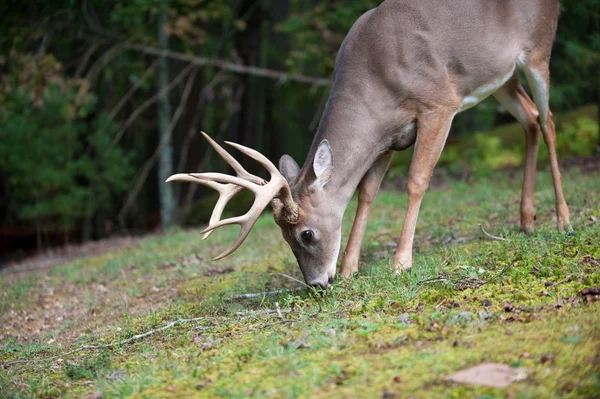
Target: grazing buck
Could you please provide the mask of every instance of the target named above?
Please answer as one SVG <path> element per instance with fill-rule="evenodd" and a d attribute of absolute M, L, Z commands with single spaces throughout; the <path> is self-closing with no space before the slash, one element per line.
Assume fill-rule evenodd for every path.
<path fill-rule="evenodd" d="M 411 268 L 413 242 L 420 204 L 448 135 L 454 116 L 492 95 L 523 125 L 526 141 L 526 156 L 521 205 L 521 230 L 527 233 L 534 232 L 535 211 L 533 197 L 540 129 L 547 144 L 556 198 L 556 211 L 559 230 L 570 229 L 568 208 L 563 197 L 560 174 L 555 151 L 555 128 L 549 107 L 549 59 L 556 30 L 559 7 L 557 0 L 388 0 L 358 19 L 343 42 L 336 60 L 333 86 L 319 127 L 303 168 L 286 154 L 281 158 L 278 169 L 260 153 L 238 144 L 227 143 L 262 164 L 271 174 L 269 182 L 247 173 L 224 149 L 205 135 L 212 146 L 235 170 L 237 177 L 214 173 L 180 174 L 172 176 L 168 181 L 183 181 L 202 184 L 213 188 L 221 193 L 205 236 L 222 225 L 241 224 L 241 233 L 231 248 L 220 255 L 217 259 L 227 256 L 239 247 L 266 206 L 271 202 L 275 219 L 297 259 L 307 284 L 324 288 L 333 282 L 340 245 L 342 216 L 355 190 L 359 187 L 358 208 L 340 272 L 345 278 L 358 270 L 359 253 L 369 213 L 382 179 L 390 163 L 393 152 L 415 145 L 408 178 L 408 207 L 392 267 L 399 270 Z M 219 220 L 225 205 L 241 189 L 249 189 L 257 195 L 254 204 L 245 216 Z M 519 83 L 519 71 L 525 75 L 533 93 L 533 102 Z"/>

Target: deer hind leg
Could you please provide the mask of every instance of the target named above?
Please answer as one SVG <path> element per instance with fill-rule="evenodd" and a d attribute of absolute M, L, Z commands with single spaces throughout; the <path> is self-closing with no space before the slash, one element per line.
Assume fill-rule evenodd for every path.
<path fill-rule="evenodd" d="M 525 233 L 533 233 L 535 229 L 534 185 L 535 181 L 537 159 L 539 144 L 540 126 L 537 119 L 539 115 L 538 111 L 534 103 L 529 97 L 520 84 L 518 76 L 516 75 L 493 94 L 498 101 L 523 127 L 525 133 L 526 143 L 526 155 L 521 203 L 520 216 L 521 231 Z"/>
<path fill-rule="evenodd" d="M 549 107 L 549 71 L 547 61 L 533 62 L 528 61 L 523 67 L 523 71 L 531 88 L 536 106 L 539 112 L 541 129 L 548 151 L 553 180 L 556 203 L 556 212 L 559 231 L 572 230 L 570 223 L 569 210 L 564 198 L 562 188 L 562 179 L 557 160 L 555 143 L 556 141 L 556 134 L 554 122 L 552 120 L 552 114 Z"/>
<path fill-rule="evenodd" d="M 370 211 L 382 180 L 388 168 L 393 156 L 393 152 L 389 151 L 382 155 L 367 172 L 360 182 L 359 187 L 358 207 L 350 236 L 343 259 L 340 272 L 341 275 L 346 278 L 352 274 L 358 272 L 358 264 L 360 252 L 360 248 L 364 235 Z"/>
<path fill-rule="evenodd" d="M 417 127 L 417 137 L 409 172 L 407 188 L 408 194 L 408 205 L 401 235 L 392 266 L 395 269 L 401 268 L 406 270 L 412 268 L 412 254 L 415 229 L 421 202 L 436 164 L 444 147 L 455 112 L 444 111 L 443 113 L 433 113 L 422 115 L 418 118 Z"/>

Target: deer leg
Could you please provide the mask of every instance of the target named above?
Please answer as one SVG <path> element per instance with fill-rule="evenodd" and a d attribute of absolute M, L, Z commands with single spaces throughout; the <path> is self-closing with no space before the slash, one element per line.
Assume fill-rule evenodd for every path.
<path fill-rule="evenodd" d="M 432 174 L 446 141 L 454 114 L 446 112 L 442 114 L 428 114 L 420 116 L 417 123 L 417 135 L 415 147 L 410 167 L 407 186 L 408 194 L 408 205 L 401 235 L 394 258 L 393 269 L 401 268 L 406 270 L 412 268 L 412 255 L 414 236 L 418 214 L 423 196 L 427 188 Z"/>
<path fill-rule="evenodd" d="M 547 63 L 542 62 L 529 65 L 525 65 L 524 72 L 532 91 L 535 103 L 539 112 L 541 128 L 544 139 L 547 146 L 552 174 L 556 201 L 556 211 L 558 226 L 558 230 L 562 232 L 566 228 L 571 231 L 569 211 L 568 207 L 565 201 L 562 189 L 562 179 L 557 160 L 555 143 L 556 139 L 556 134 L 554 122 L 552 120 L 552 114 L 549 107 L 549 72 Z"/>
<path fill-rule="evenodd" d="M 535 230 L 535 221 L 534 188 L 539 140 L 540 127 L 537 119 L 539 114 L 535 105 L 524 90 L 519 82 L 518 76 L 516 76 L 494 93 L 495 97 L 502 106 L 523 126 L 526 140 L 526 155 L 520 213 L 520 217 L 521 231 L 525 233 L 533 233 Z"/>
<path fill-rule="evenodd" d="M 343 259 L 340 271 L 341 275 L 346 278 L 352 274 L 358 272 L 358 264 L 360 252 L 360 248 L 364 235 L 370 211 L 378 191 L 379 187 L 392 159 L 393 155 L 393 151 L 388 151 L 380 157 L 367 172 L 360 182 L 359 187 L 358 206 L 352 229 Z"/>

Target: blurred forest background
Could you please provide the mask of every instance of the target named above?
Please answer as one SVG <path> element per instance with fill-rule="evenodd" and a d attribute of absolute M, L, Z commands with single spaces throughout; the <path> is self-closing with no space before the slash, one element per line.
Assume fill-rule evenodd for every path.
<path fill-rule="evenodd" d="M 0 7 L 0 252 L 20 256 L 36 250 L 123 234 L 137 234 L 173 225 L 194 225 L 206 222 L 216 198 L 213 192 L 192 184 L 163 184 L 171 173 L 207 170 L 227 171 L 227 167 L 209 148 L 198 132 L 205 131 L 219 141 L 230 140 L 258 149 L 275 162 L 286 152 L 302 163 L 311 142 L 328 95 L 335 55 L 346 33 L 361 13 L 381 3 L 375 0 L 56 0 L 38 1 L 3 1 Z M 598 149 L 598 105 L 600 101 L 600 0 L 564 0 L 551 64 L 552 87 L 551 104 L 558 126 L 558 149 L 560 158 L 592 156 Z M 492 98 L 457 118 L 437 172 L 458 177 L 487 176 L 495 170 L 519 166 L 523 161 L 524 139 L 521 129 Z M 397 155 L 387 178 L 401 178 L 409 165 L 410 151 Z M 265 173 L 246 159 L 243 164 L 253 173 Z M 250 198 L 242 196 L 232 207 L 243 206 Z M 545 148 L 540 149 L 541 164 L 546 158 Z"/>

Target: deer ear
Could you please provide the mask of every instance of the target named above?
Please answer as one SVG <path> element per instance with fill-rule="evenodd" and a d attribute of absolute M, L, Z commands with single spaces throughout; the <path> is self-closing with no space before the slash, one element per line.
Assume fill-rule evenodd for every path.
<path fill-rule="evenodd" d="M 289 184 L 291 185 L 295 182 L 300 170 L 300 167 L 292 157 L 286 154 L 281 157 L 279 161 L 279 169 L 281 173 Z"/>
<path fill-rule="evenodd" d="M 319 145 L 314 157 L 313 164 L 313 169 L 316 177 L 316 181 L 312 184 L 317 187 L 322 188 L 327 184 L 331 176 L 333 168 L 333 157 L 331 148 L 329 143 L 327 140 L 323 140 Z"/>

